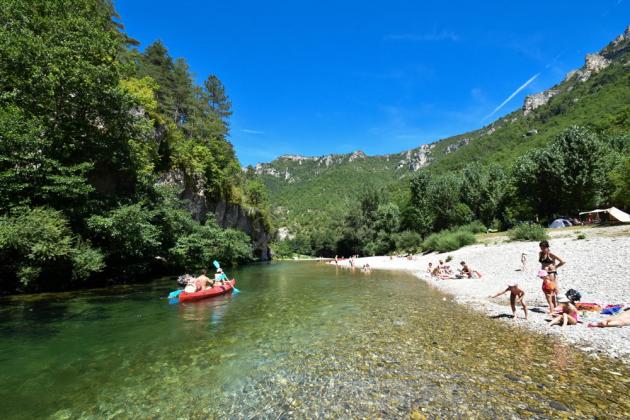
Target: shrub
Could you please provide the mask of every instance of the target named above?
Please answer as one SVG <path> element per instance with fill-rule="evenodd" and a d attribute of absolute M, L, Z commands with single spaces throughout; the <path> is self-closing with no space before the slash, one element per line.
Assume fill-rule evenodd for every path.
<path fill-rule="evenodd" d="M 408 252 L 413 252 L 417 251 L 420 247 L 422 243 L 422 239 L 420 235 L 416 232 L 410 231 L 407 230 L 393 235 L 394 240 L 396 249 Z"/>
<path fill-rule="evenodd" d="M 101 252 L 90 247 L 88 243 L 77 242 L 70 229 L 67 221 L 59 211 L 46 208 L 17 208 L 9 215 L 0 217 L 0 289 L 5 290 L 13 290 L 17 288 L 42 289 L 45 281 L 58 281 L 71 276 L 75 280 L 82 280 L 103 268 Z"/>
<path fill-rule="evenodd" d="M 131 261 L 145 260 L 156 255 L 159 249 L 161 232 L 159 228 L 151 222 L 155 215 L 140 204 L 120 206 L 104 216 L 92 216 L 87 221 L 88 228 L 93 235 L 95 242 L 102 245 L 109 250 L 109 259 L 113 262 L 120 264 Z"/>
<path fill-rule="evenodd" d="M 543 227 L 535 223 L 529 222 L 525 222 L 517 225 L 508 232 L 508 237 L 513 241 L 521 240 L 526 241 L 540 241 L 544 240 L 548 238 L 547 234 Z"/>
<path fill-rule="evenodd" d="M 465 230 L 444 230 L 438 233 L 435 233 L 426 238 L 422 245 L 422 248 L 427 251 L 447 252 L 456 250 L 464 246 L 472 244 L 476 242 L 476 239 L 473 233 Z"/>
<path fill-rule="evenodd" d="M 243 232 L 231 229 L 222 230 L 214 223 L 208 221 L 206 225 L 200 226 L 192 233 L 179 238 L 174 247 L 168 250 L 176 265 L 189 270 L 204 268 L 210 266 L 213 260 L 218 260 L 225 265 L 232 265 L 251 260 L 251 247 L 249 241 L 249 237 Z"/>
<path fill-rule="evenodd" d="M 472 222 L 465 225 L 463 225 L 457 228 L 457 230 L 461 230 L 470 232 L 474 234 L 477 233 L 483 233 L 487 232 L 487 228 L 480 221 L 476 220 Z"/>
<path fill-rule="evenodd" d="M 586 235 L 582 233 L 581 233 L 577 235 L 577 239 L 580 240 L 586 239 Z"/>

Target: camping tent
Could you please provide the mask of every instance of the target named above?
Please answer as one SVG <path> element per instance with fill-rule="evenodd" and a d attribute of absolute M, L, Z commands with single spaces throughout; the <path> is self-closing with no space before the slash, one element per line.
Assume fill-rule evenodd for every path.
<path fill-rule="evenodd" d="M 620 210 L 615 207 L 612 207 L 608 209 L 598 209 L 586 212 L 580 212 L 579 215 L 589 215 L 595 221 L 606 221 L 615 223 L 617 222 L 626 223 L 630 223 L 630 215 Z"/>
<path fill-rule="evenodd" d="M 551 223 L 550 223 L 548 227 L 551 228 L 560 228 L 572 226 L 571 222 L 565 219 L 556 219 Z"/>

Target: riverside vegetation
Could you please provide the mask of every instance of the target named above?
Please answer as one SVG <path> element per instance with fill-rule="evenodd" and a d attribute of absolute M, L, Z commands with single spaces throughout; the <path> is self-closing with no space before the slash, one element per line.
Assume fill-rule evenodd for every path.
<path fill-rule="evenodd" d="M 215 258 L 227 264 L 248 261 L 253 257 L 249 238 L 244 232 L 219 227 L 212 217 L 193 218 L 178 189 L 158 182 L 161 176 L 177 169 L 188 182 L 201 187 L 210 199 L 240 205 L 269 229 L 264 186 L 254 177 L 243 175 L 231 144 L 226 139 L 231 105 L 220 80 L 211 74 L 200 87 L 193 82 L 186 60 L 173 58 L 159 41 L 138 52 L 136 41 L 126 35 L 110 1 L 79 0 L 50 1 L 7 0 L 0 5 L 0 193 L 0 292 L 69 288 L 97 284 L 104 279 L 128 280 L 159 271 L 196 268 Z"/>
<path fill-rule="evenodd" d="M 528 221 L 546 222 L 557 216 L 575 216 L 577 212 L 601 206 L 630 207 L 630 39 L 630 28 L 596 55 L 607 64 L 599 67 L 592 64 L 595 60 L 589 55 L 583 69 L 569 74 L 564 81 L 545 92 L 546 102 L 537 107 L 526 104 L 523 110 L 514 111 L 481 129 L 449 138 L 405 152 L 382 156 L 367 156 L 360 152 L 316 158 L 293 156 L 282 157 L 268 164 L 260 164 L 250 170 L 262 176 L 269 190 L 276 225 L 284 227 L 284 238 L 274 248 L 280 255 L 303 254 L 328 256 L 341 255 L 371 255 L 423 249 L 448 250 L 468 244 L 474 239 L 457 228 L 475 221 L 489 228 L 499 230 L 508 229 Z M 440 231 L 441 246 L 435 241 Z M 521 233 L 528 229 L 527 225 L 519 228 Z M 527 237 L 536 237 L 536 232 L 531 232 Z"/>

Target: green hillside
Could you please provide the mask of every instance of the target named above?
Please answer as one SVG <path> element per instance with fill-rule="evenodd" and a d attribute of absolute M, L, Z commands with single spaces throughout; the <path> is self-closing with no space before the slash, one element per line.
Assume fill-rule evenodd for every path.
<path fill-rule="evenodd" d="M 544 146 L 566 129 L 574 125 L 583 126 L 602 136 L 617 136 L 630 130 L 630 31 L 622 35 L 597 54 L 588 58 L 585 66 L 569 76 L 564 81 L 541 94 L 551 97 L 547 102 L 526 113 L 519 109 L 480 129 L 437 141 L 432 144 L 396 154 L 381 156 L 366 156 L 360 152 L 344 155 L 332 155 L 321 157 L 281 157 L 270 163 L 257 165 L 255 169 L 268 188 L 276 226 L 288 228 L 289 233 L 308 232 L 322 226 L 322 222 L 341 220 L 357 201 L 358 194 L 368 185 L 385 189 L 392 200 L 402 207 L 408 194 L 408 178 L 421 168 L 435 175 L 463 169 L 470 162 L 478 162 L 486 166 L 494 162 L 507 170 L 520 157 L 533 150 Z"/>

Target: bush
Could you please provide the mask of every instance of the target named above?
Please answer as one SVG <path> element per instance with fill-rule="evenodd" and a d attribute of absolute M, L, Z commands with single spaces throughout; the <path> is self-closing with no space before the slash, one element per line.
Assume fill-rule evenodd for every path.
<path fill-rule="evenodd" d="M 9 215 L 0 217 L 0 289 L 5 290 L 13 290 L 17 288 L 44 289 L 44 282 L 53 281 L 58 283 L 71 276 L 75 280 L 82 280 L 103 268 L 102 256 L 100 252 L 90 247 L 88 243 L 78 242 L 73 235 L 65 218 L 59 211 L 46 208 L 17 208 Z"/>
<path fill-rule="evenodd" d="M 525 222 L 517 225 L 508 232 L 508 237 L 513 241 L 521 240 L 524 241 L 541 241 L 549 238 L 548 237 L 547 234 L 543 227 L 535 223 L 529 222 Z"/>
<path fill-rule="evenodd" d="M 209 267 L 214 259 L 218 260 L 224 265 L 233 265 L 242 262 L 251 261 L 251 248 L 248 236 L 243 232 L 231 229 L 223 230 L 209 220 L 206 225 L 200 226 L 192 233 L 179 238 L 174 246 L 169 251 L 171 257 L 177 265 L 187 270 L 192 270 Z"/>
<path fill-rule="evenodd" d="M 479 233 L 485 233 L 487 232 L 487 228 L 480 221 L 476 220 L 472 222 L 465 225 L 463 225 L 457 228 L 457 230 L 461 230 L 470 232 L 474 234 Z"/>
<path fill-rule="evenodd" d="M 433 251 L 442 252 L 453 251 L 465 246 L 475 243 L 476 239 L 474 234 L 468 231 L 467 230 L 456 230 L 444 230 L 438 233 L 435 233 L 426 238 L 422 245 L 422 248 L 427 251 Z"/>
<path fill-rule="evenodd" d="M 586 239 L 586 235 L 582 233 L 581 233 L 577 235 L 577 239 L 580 240 Z"/>
<path fill-rule="evenodd" d="M 413 252 L 417 251 L 420 247 L 422 243 L 422 239 L 420 235 L 416 232 L 410 231 L 407 230 L 393 235 L 394 242 L 397 250 L 409 252 Z"/>

